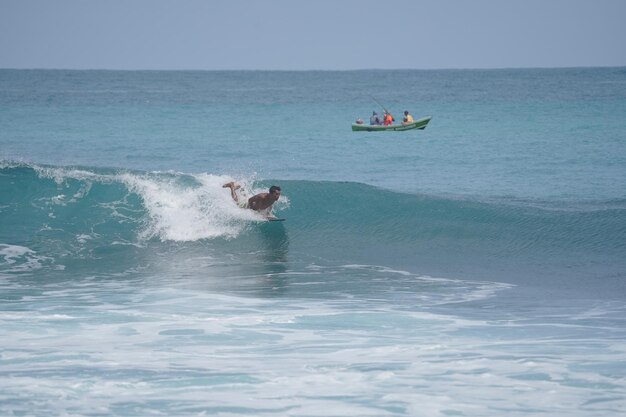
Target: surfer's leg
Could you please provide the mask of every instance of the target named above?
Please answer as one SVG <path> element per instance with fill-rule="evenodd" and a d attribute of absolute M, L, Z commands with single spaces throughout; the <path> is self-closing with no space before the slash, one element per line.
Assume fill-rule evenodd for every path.
<path fill-rule="evenodd" d="M 230 188 L 231 192 L 231 197 L 232 197 L 234 201 L 238 203 L 238 197 L 235 191 L 236 190 L 240 188 L 240 185 L 237 184 L 233 182 L 230 182 L 223 185 L 223 188 Z"/>

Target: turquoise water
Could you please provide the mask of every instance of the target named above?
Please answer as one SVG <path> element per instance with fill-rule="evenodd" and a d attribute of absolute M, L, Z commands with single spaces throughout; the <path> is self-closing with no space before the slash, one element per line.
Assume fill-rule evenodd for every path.
<path fill-rule="evenodd" d="M 618 416 L 626 410 L 626 68 L 578 69 L 302 72 L 153 72 L 0 70 L 0 415 L 174 415 L 457 416 L 543 415 Z M 284 192 L 274 211 L 287 222 L 269 223 L 234 206 L 222 183 L 238 180 L 250 194 L 279 183 Z M 380 110 L 372 97 L 385 104 L 398 119 L 406 108 L 416 117 L 434 116 L 425 131 L 351 133 L 350 123 Z"/>

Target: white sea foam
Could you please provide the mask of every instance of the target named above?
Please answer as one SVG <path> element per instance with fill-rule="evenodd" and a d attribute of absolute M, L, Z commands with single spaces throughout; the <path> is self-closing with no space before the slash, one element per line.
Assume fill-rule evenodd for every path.
<path fill-rule="evenodd" d="M 513 284 L 485 281 L 479 281 L 459 280 L 422 275 L 418 275 L 410 272 L 382 266 L 354 264 L 340 266 L 337 272 L 341 273 L 350 272 L 367 274 L 369 284 L 376 280 L 392 283 L 396 287 L 401 283 L 409 288 L 413 284 L 424 284 L 424 289 L 434 286 L 430 291 L 423 291 L 417 294 L 409 293 L 408 298 L 413 297 L 424 304 L 433 305 L 460 303 L 485 299 L 493 296 L 500 291 L 513 288 Z M 325 268 L 317 267 L 318 271 Z"/>
<path fill-rule="evenodd" d="M 245 226 L 247 221 L 257 221 L 262 220 L 254 212 L 238 208 L 232 199 L 228 190 L 221 187 L 231 179 L 223 176 L 201 175 L 195 177 L 200 185 L 181 184 L 178 177 L 146 175 L 121 174 L 119 179 L 133 192 L 137 193 L 141 198 L 148 213 L 148 217 L 142 238 L 158 237 L 162 240 L 185 241 L 192 241 L 208 238 L 237 236 Z"/>
<path fill-rule="evenodd" d="M 511 333 L 495 318 L 484 321 L 425 312 L 396 310 L 392 304 L 383 310 L 362 300 L 340 305 L 324 300 L 246 298 L 171 288 L 137 288 L 127 293 L 121 283 L 91 282 L 87 285 L 48 291 L 45 297 L 29 301 L 36 311 L 0 314 L 0 328 L 12 337 L 3 339 L 2 370 L 12 377 L 0 379 L 1 400 L 18 396 L 24 401 L 3 403 L 0 409 L 15 414 L 84 415 L 97 411 L 118 415 L 215 415 L 424 416 L 466 415 L 473 416 L 529 415 L 616 416 L 625 410 L 626 381 L 608 367 L 624 360 L 625 349 L 613 350 L 583 330 L 571 329 L 564 333 L 556 326 L 548 339 L 534 338 L 532 321 Z M 92 297 L 103 284 L 107 290 L 91 303 L 76 303 L 86 295 Z M 71 313 L 45 311 L 65 304 L 72 299 Z"/>
<path fill-rule="evenodd" d="M 103 175 L 81 169 L 62 167 L 51 167 L 36 165 L 31 166 L 40 178 L 50 178 L 58 184 L 62 184 L 69 179 L 72 179 L 86 181 L 93 181 L 109 183 L 115 180 L 111 175 Z"/>
<path fill-rule="evenodd" d="M 64 200 L 66 196 L 63 194 L 61 194 L 50 198 L 50 201 L 54 204 L 61 205 L 65 205 L 65 202 L 62 200 Z"/>
<path fill-rule="evenodd" d="M 18 258 L 36 253 L 29 248 L 15 245 L 0 244 L 0 256 L 3 256 L 6 263 L 11 264 L 15 263 Z"/>
<path fill-rule="evenodd" d="M 15 245 L 0 244 L 0 257 L 4 259 L 4 262 L 0 262 L 1 267 L 3 263 L 10 267 L 5 271 L 10 272 L 26 272 L 42 268 L 46 264 L 52 263 L 53 259 L 47 256 L 39 255 L 34 251 L 26 247 Z M 60 267 L 58 264 L 57 269 Z"/>

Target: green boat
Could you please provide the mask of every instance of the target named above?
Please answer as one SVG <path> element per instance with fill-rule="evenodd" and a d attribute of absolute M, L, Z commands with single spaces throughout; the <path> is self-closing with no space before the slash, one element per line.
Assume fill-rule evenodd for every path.
<path fill-rule="evenodd" d="M 382 125 L 374 125 L 352 123 L 352 131 L 402 131 L 414 129 L 424 129 L 429 122 L 433 116 L 426 116 L 408 124 L 400 124 L 384 126 Z"/>

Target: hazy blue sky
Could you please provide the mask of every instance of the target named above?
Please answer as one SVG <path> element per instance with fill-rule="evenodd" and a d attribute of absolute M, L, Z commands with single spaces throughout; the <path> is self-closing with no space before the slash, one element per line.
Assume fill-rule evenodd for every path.
<path fill-rule="evenodd" d="M 145 69 L 275 69 L 470 68 L 602 66 L 626 66 L 626 0 L 390 0 L 386 1 L 318 0 L 100 0 L 0 0 L 0 68 Z"/>

